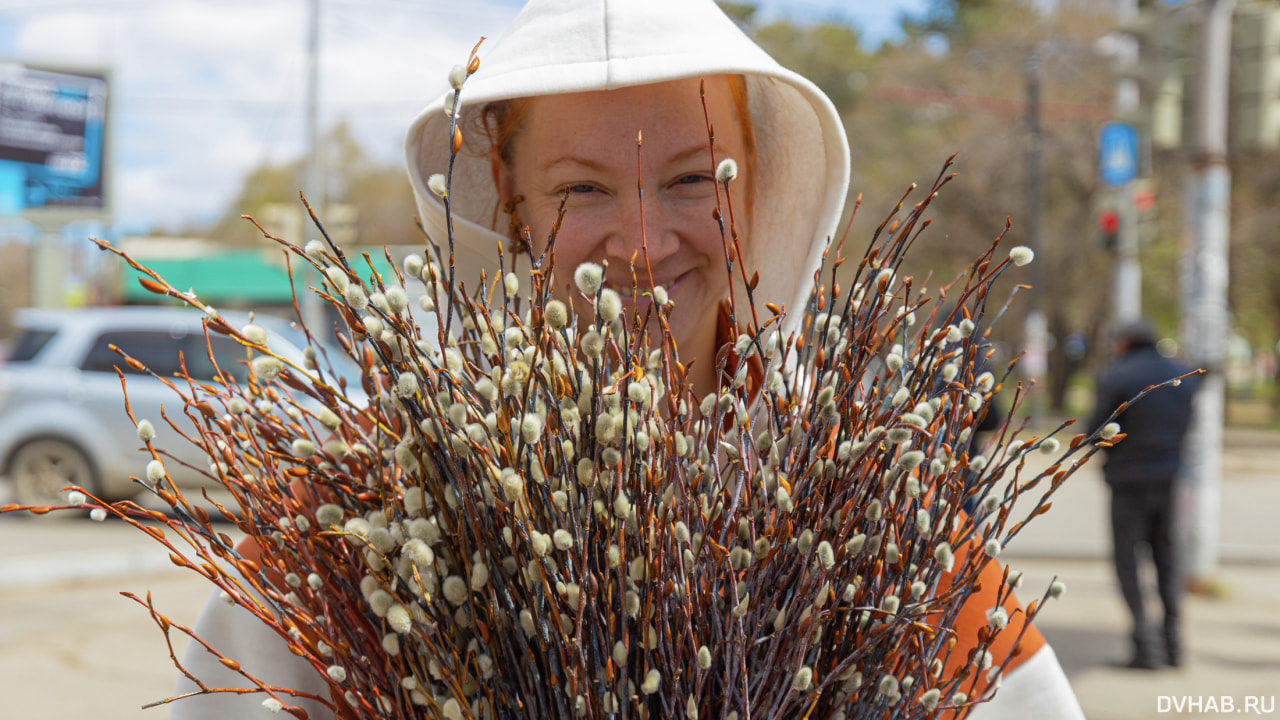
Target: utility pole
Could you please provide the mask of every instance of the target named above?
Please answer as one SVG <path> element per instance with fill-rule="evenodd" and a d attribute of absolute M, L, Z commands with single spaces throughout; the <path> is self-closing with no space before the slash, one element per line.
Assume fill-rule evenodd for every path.
<path fill-rule="evenodd" d="M 1133 201 L 1133 181 L 1129 180 L 1113 190 L 1118 200 L 1115 204 L 1118 223 L 1115 248 L 1116 254 L 1113 269 L 1113 318 L 1117 326 L 1140 319 L 1142 313 L 1141 304 L 1142 288 L 1141 269 L 1138 257 L 1138 223 Z M 1137 78 L 1122 75 L 1117 84 L 1114 103 L 1114 115 L 1125 122 L 1131 122 L 1140 109 L 1140 87 Z M 1137 68 L 1139 56 L 1138 39 L 1132 35 L 1124 34 L 1117 37 L 1116 58 L 1121 67 L 1132 73 Z M 1121 24 L 1133 22 L 1139 15 L 1138 0 L 1116 0 L 1116 17 Z"/>
<path fill-rule="evenodd" d="M 320 0 L 307 0 L 309 5 L 307 48 L 307 67 L 305 113 L 305 133 L 303 193 L 318 215 L 324 206 L 324 189 L 318 152 L 319 39 L 320 29 Z M 329 329 L 322 326 L 325 321 L 323 302 L 315 293 L 302 290 L 299 294 L 300 310 L 304 324 L 317 336 L 327 339 L 330 335 Z M 302 286 L 320 286 L 319 274 L 306 265 L 301 276 Z M 300 208 L 303 216 L 301 241 L 305 244 L 307 237 L 315 232 L 312 224 L 304 209 Z"/>
<path fill-rule="evenodd" d="M 1038 49 L 1034 47 L 1025 60 L 1025 76 L 1026 80 L 1028 143 L 1026 155 L 1028 244 L 1035 253 L 1042 253 L 1044 249 L 1044 221 L 1043 217 L 1045 176 L 1043 156 L 1044 136 L 1041 112 L 1041 76 Z M 1037 269 L 1043 267 L 1043 263 L 1032 263 L 1034 270 L 1030 304 L 1032 312 L 1039 313 L 1041 309 L 1043 291 L 1039 284 L 1043 274 Z"/>
<path fill-rule="evenodd" d="M 1226 160 L 1227 120 L 1232 23 L 1235 0 L 1204 0 L 1196 67 L 1195 166 L 1186 186 L 1189 242 L 1182 258 L 1183 302 L 1183 342 L 1192 363 L 1206 370 L 1195 400 L 1185 462 L 1186 476 L 1179 503 L 1189 516 L 1184 519 L 1185 570 L 1191 582 L 1207 580 L 1216 569 L 1218 558 L 1224 388 L 1223 364 L 1229 324 L 1227 301 L 1230 173 Z"/>
<path fill-rule="evenodd" d="M 1028 245 L 1040 258 L 1044 258 L 1044 222 L 1043 215 L 1045 187 L 1043 153 L 1044 137 L 1041 113 L 1041 73 L 1038 47 L 1033 47 L 1025 60 L 1024 69 L 1027 96 L 1026 115 L 1028 138 L 1026 161 Z M 1048 369 L 1047 356 L 1047 325 L 1043 308 L 1043 275 L 1044 259 L 1031 265 L 1031 287 L 1024 329 L 1025 354 L 1019 364 L 1028 377 L 1042 378 Z M 1035 408 L 1043 407 L 1039 400 L 1034 399 Z"/>

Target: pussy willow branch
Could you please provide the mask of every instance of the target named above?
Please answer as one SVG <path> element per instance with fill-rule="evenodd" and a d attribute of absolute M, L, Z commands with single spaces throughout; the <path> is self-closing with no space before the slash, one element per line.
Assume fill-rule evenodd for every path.
<path fill-rule="evenodd" d="M 775 331 L 787 310 L 766 304 L 773 318 L 759 322 L 732 218 L 718 217 L 730 280 L 737 259 L 754 325 L 709 363 L 720 383 L 701 399 L 694 395 L 671 341 L 666 308 L 650 302 L 604 317 L 604 287 L 569 294 L 570 315 L 551 328 L 546 311 L 557 281 L 553 248 L 559 220 L 534 264 L 529 294 L 510 291 L 505 263 L 471 295 L 440 252 L 364 283 L 340 249 L 282 247 L 325 273 L 317 291 L 345 320 L 337 342 L 360 364 L 367 406 L 329 385 L 313 354 L 302 369 L 253 342 L 205 306 L 207 332 L 232 336 L 253 359 L 244 386 L 214 363 L 219 383 L 169 383 L 198 432 L 182 434 L 207 452 L 213 476 L 237 497 L 243 514 L 235 520 L 261 553 L 259 562 L 241 555 L 169 481 L 152 491 L 183 509 L 175 520 L 123 503 L 87 506 L 167 524 L 195 549 L 196 560 L 179 559 L 272 629 L 328 681 L 332 698 L 314 698 L 344 713 L 431 717 L 716 716 L 732 709 L 754 718 L 859 716 L 920 717 L 972 707 L 987 668 L 978 665 L 1004 628 L 987 628 L 963 658 L 953 658 L 954 623 L 990 561 L 983 544 L 1018 533 L 1006 525 L 1014 502 L 1052 476 L 1032 518 L 1077 464 L 1023 481 L 1026 454 L 1046 440 L 1010 447 L 1020 430 L 1008 422 L 990 447 L 970 455 L 968 438 L 999 387 L 982 379 L 987 294 L 1009 264 L 990 250 L 939 294 L 955 291 L 956 310 L 941 320 L 929 292 L 897 274 L 902 257 L 927 226 L 929 201 L 951 178 L 945 165 L 926 198 L 900 219 L 906 195 L 873 236 L 847 289 L 835 284 L 841 246 L 828 243 L 813 281 L 810 311 L 790 338 Z M 413 276 L 426 281 L 440 345 L 427 346 L 407 308 L 386 304 Z M 105 243 L 141 271 L 153 293 L 188 298 Z M 764 376 L 750 382 L 731 357 L 758 364 Z M 1000 602 L 1013 592 L 1006 570 L 993 596 Z M 959 507 L 968 496 L 981 502 L 971 519 Z M 259 357 L 273 358 L 279 369 L 259 375 Z M 251 679 L 246 692 L 277 692 Z M 1090 452 L 1078 436 L 1068 452 Z M 1012 484 L 993 494 L 1011 469 Z"/>

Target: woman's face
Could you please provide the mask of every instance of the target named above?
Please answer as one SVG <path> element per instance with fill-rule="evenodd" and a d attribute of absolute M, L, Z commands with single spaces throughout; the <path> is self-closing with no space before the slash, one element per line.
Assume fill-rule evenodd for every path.
<path fill-rule="evenodd" d="M 615 90 L 535 98 L 529 103 L 512 148 L 510 167 L 499 165 L 495 170 L 504 202 L 517 195 L 525 198 L 518 206 L 519 220 L 530 227 L 536 253 L 544 249 L 563 197 L 568 192 L 568 208 L 554 247 L 560 293 L 579 263 L 607 261 L 606 282 L 630 302 L 632 296 L 631 262 L 634 255 L 641 304 L 649 302 L 645 294 L 654 284 L 663 286 L 675 304 L 670 322 L 676 342 L 686 357 L 713 352 L 719 303 L 727 296 L 729 286 L 720 229 L 712 214 L 717 202 L 714 172 L 697 78 Z M 744 161 L 742 131 L 726 77 L 706 80 L 707 109 L 716 132 L 716 160 L 731 157 L 739 161 L 739 178 L 731 183 L 740 235 L 743 229 L 746 165 Z M 641 161 L 645 232 L 642 241 L 636 139 L 643 132 Z M 708 356 L 699 365 L 710 365 Z"/>

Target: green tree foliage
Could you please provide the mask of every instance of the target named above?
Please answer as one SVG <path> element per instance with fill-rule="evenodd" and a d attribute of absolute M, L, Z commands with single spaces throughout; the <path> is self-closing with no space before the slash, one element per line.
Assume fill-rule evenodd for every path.
<path fill-rule="evenodd" d="M 1007 245 L 1031 242 L 1028 184 L 1029 126 L 1026 119 L 1027 61 L 1032 52 L 1039 58 L 1042 107 L 1044 186 L 1042 239 L 1035 265 L 1016 279 L 1037 285 L 1035 303 L 1045 314 L 1051 338 L 1048 385 L 1049 405 L 1062 410 L 1071 378 L 1092 358 L 1070 351 L 1069 336 L 1085 337 L 1087 350 L 1105 350 L 1102 332 L 1110 314 L 1110 259 L 1098 245 L 1094 219 L 1097 119 L 1074 117 L 1067 111 L 1109 105 L 1115 81 L 1104 60 L 1092 52 L 1095 39 L 1110 29 L 1111 19 L 1096 12 L 1076 12 L 1066 3 L 1050 14 L 1017 0 L 939 3 L 932 30 L 946 37 L 945 53 L 923 36 L 882 54 L 872 83 L 883 88 L 902 88 L 891 107 L 875 104 L 883 112 L 859 114 L 859 127 L 876 127 L 874 134 L 897 139 L 860 149 L 865 183 L 884 186 L 882 178 L 922 171 L 948 152 L 958 152 L 959 179 L 938 199 L 938 229 L 926 243 L 934 252 L 917 254 L 918 267 L 948 268 L 970 259 L 1011 218 Z M 1005 360 L 1021 350 L 1023 319 L 1033 297 L 1016 301 L 996 337 L 1006 349 Z M 909 89 L 926 90 L 913 101 Z"/>
<path fill-rule="evenodd" d="M 271 203 L 296 202 L 298 197 L 296 188 L 300 187 L 301 161 L 295 161 L 280 165 L 265 163 L 252 170 L 245 178 L 240 192 L 229 204 L 212 227 L 205 232 L 206 236 L 216 241 L 234 246 L 257 245 L 261 243 L 262 234 L 246 220 L 242 219 L 240 215 L 261 216 L 265 207 Z"/>
<path fill-rule="evenodd" d="M 1100 248 L 1096 199 L 1101 191 L 1096 164 L 1098 126 L 1109 117 L 1117 80 L 1111 61 L 1096 52 L 1097 40 L 1116 29 L 1109 0 L 1070 0 L 1049 4 L 1032 0 L 932 0 L 922 14 L 902 19 L 903 39 L 874 50 L 856 46 L 856 30 L 838 31 L 834 23 L 803 27 L 781 21 L 760 25 L 751 11 L 738 11 L 749 32 L 786 65 L 811 78 L 838 102 L 849 134 L 853 161 L 850 200 L 861 193 L 864 202 L 850 238 L 864 240 L 911 182 L 925 183 L 951 152 L 959 153 L 955 167 L 961 176 L 934 202 L 935 224 L 913 251 L 910 265 L 919 273 L 938 271 L 932 282 L 947 280 L 1011 219 L 1010 245 L 1028 242 L 1027 127 L 1020 104 L 1026 95 L 1025 60 L 1034 49 L 1041 60 L 1045 178 L 1043 246 L 1038 251 L 1040 299 L 1052 337 L 1049 384 L 1053 406 L 1060 407 L 1073 374 L 1109 359 L 1105 330 L 1111 315 L 1113 258 Z M 1280 336 L 1280 231 L 1275 199 L 1280 193 L 1280 152 L 1238 148 L 1229 155 L 1233 181 L 1229 299 L 1234 329 L 1260 351 L 1271 352 Z M 1142 239 L 1143 308 L 1164 336 L 1177 337 L 1181 314 L 1180 278 L 1188 231 L 1184 218 L 1184 183 L 1194 157 L 1186 149 L 1156 152 L 1150 172 L 1158 198 L 1153 230 Z M 1024 300 L 1015 303 L 997 338 L 1014 354 L 1020 347 Z M 1090 340 L 1086 357 L 1071 357 L 1063 340 L 1072 335 Z M 851 76 L 858 80 L 853 89 L 840 81 Z M 1280 418 L 1280 393 L 1276 393 L 1276 414 Z"/>
<path fill-rule="evenodd" d="M 382 165 L 373 161 L 352 135 L 348 126 L 341 122 L 327 133 L 320 144 L 323 149 L 322 173 L 326 180 L 326 202 L 350 204 L 356 207 L 358 243 L 370 245 L 402 245 L 420 242 L 421 236 L 412 220 L 416 214 L 412 193 L 400 164 Z M 216 241 L 235 246 L 262 245 L 262 234 L 241 215 L 261 216 L 268 205 L 284 203 L 301 208 L 299 191 L 303 186 L 303 167 L 300 159 L 283 163 L 263 163 L 245 177 L 241 190 L 205 234 Z"/>
<path fill-rule="evenodd" d="M 855 28 L 832 21 L 803 27 L 784 21 L 776 21 L 755 29 L 753 38 L 782 64 L 804 76 L 822 88 L 842 114 L 854 109 L 866 85 L 866 71 L 871 63 L 871 58 L 861 50 L 859 37 Z"/>
<path fill-rule="evenodd" d="M 1000 24 L 1011 3 L 1001 0 L 932 0 L 923 13 L 919 15 L 904 17 L 902 24 L 903 30 L 910 37 L 918 37 L 931 33 L 943 34 L 950 42 L 968 43 L 978 38 L 993 24 Z"/>
<path fill-rule="evenodd" d="M 1229 303 L 1233 313 L 1233 327 L 1260 352 L 1276 351 L 1280 334 L 1280 264 L 1275 259 L 1280 256 L 1280 209 L 1275 200 L 1280 194 L 1280 150 L 1235 153 L 1231 159 L 1233 178 L 1231 218 Z M 1273 367 L 1272 386 L 1272 420 L 1280 418 L 1280 362 Z"/>
<path fill-rule="evenodd" d="M 935 285 L 952 280 L 1003 228 L 1008 217 L 1013 225 L 1004 247 L 1029 243 L 1027 178 L 1026 59 L 1034 51 L 1041 57 L 1045 169 L 1044 246 L 1037 253 L 1039 300 L 1055 339 L 1083 334 L 1097 349 L 1110 308 L 1110 259 L 1098 245 L 1094 219 L 1097 120 L 1070 114 L 1107 108 L 1116 82 L 1105 60 L 1092 51 L 1096 39 L 1112 29 L 1111 17 L 1089 3 L 1060 3 L 1052 12 L 1028 0 L 939 0 L 923 17 L 904 20 L 905 40 L 868 52 L 858 45 L 857 31 L 832 23 L 801 27 L 784 21 L 748 27 L 754 38 L 784 64 L 813 79 L 836 102 L 846 122 L 853 159 L 851 197 L 864 197 L 846 253 L 861 254 L 861 244 L 911 183 L 927 184 L 950 154 L 959 153 L 955 168 L 961 175 L 934 202 L 935 223 L 913 250 L 910 265 L 920 281 Z M 1058 341 L 1050 357 L 1051 404 L 1062 406 L 1070 378 L 1090 358 L 1067 353 L 1067 343 Z M 1022 349 L 1022 320 L 1030 297 L 1018 299 L 995 337 L 1006 361 Z M 1025 283 L 1035 274 L 1019 273 L 1016 281 Z M 1001 290 L 1013 291 L 1012 279 Z"/>
<path fill-rule="evenodd" d="M 722 11 L 741 27 L 745 29 L 750 29 L 758 8 L 754 4 L 739 2 L 717 2 Z"/>
<path fill-rule="evenodd" d="M 831 99 L 838 111 L 844 114 L 855 107 L 866 85 L 866 72 L 873 59 L 863 49 L 856 29 L 844 23 L 830 21 L 809 25 L 798 25 L 785 20 L 777 20 L 764 24 L 757 23 L 757 8 L 750 3 L 722 2 L 718 5 L 764 49 L 784 66 L 804 76 L 820 87 Z"/>

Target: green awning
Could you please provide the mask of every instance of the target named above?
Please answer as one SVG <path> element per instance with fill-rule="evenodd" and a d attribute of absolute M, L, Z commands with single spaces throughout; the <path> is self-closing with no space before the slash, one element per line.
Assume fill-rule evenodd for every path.
<path fill-rule="evenodd" d="M 234 251 L 194 258 L 136 258 L 141 263 L 155 271 L 174 287 L 183 290 L 192 288 L 203 302 L 211 304 L 289 304 L 292 298 L 288 272 L 280 254 L 267 255 L 256 251 Z M 123 301 L 129 303 L 151 303 L 161 301 L 160 297 L 143 288 L 136 279 L 141 274 L 125 265 L 123 281 Z M 395 280 L 390 266 L 383 257 L 373 255 L 373 264 L 385 279 Z M 371 275 L 363 258 L 357 254 L 350 259 L 361 277 L 367 280 Z M 301 273 L 301 261 L 294 259 L 295 282 L 300 293 L 307 289 Z"/>

